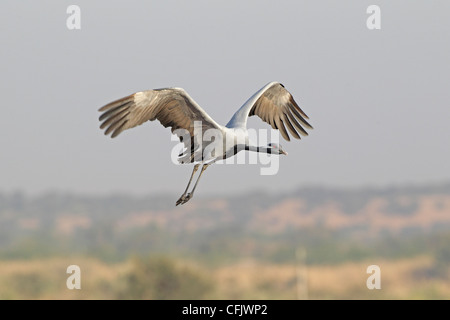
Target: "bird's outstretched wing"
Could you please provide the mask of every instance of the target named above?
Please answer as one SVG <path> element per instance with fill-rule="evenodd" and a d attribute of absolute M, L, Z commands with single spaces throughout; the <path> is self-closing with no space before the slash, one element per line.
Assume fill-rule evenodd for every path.
<path fill-rule="evenodd" d="M 177 134 L 181 141 L 185 143 L 185 148 L 189 149 L 193 152 L 195 148 L 194 143 L 198 137 L 193 137 L 197 133 L 202 134 L 206 130 L 212 128 L 220 129 L 220 127 L 187 93 L 183 88 L 165 88 L 138 92 L 112 102 L 99 109 L 102 113 L 99 118 L 101 122 L 100 128 L 105 130 L 105 135 L 111 134 L 112 139 L 124 131 L 142 124 L 147 121 L 159 120 L 164 127 L 171 127 L 172 133 Z M 185 129 L 184 132 L 189 131 L 190 137 L 191 145 L 186 145 L 186 140 L 182 133 L 184 131 L 176 129 Z M 201 124 L 201 130 L 194 130 L 194 125 Z"/>
<path fill-rule="evenodd" d="M 298 105 L 291 94 L 285 88 L 280 82 L 270 82 L 254 94 L 233 116 L 226 127 L 240 127 L 245 128 L 247 124 L 247 120 L 249 116 L 257 115 L 265 122 L 271 125 L 273 129 L 278 129 L 285 140 L 290 141 L 288 130 L 295 138 L 300 139 L 300 135 L 309 135 L 304 128 L 314 129 L 307 121 L 309 118 Z"/>

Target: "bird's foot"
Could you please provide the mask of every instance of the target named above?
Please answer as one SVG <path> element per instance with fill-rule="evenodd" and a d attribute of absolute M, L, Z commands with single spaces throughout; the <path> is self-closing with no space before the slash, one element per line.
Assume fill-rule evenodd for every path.
<path fill-rule="evenodd" d="M 177 200 L 176 205 L 177 206 L 181 204 L 183 204 L 187 202 L 191 199 L 193 195 L 192 193 L 187 193 L 189 194 L 184 194 Z"/>
<path fill-rule="evenodd" d="M 177 200 L 176 205 L 177 206 L 181 204 L 182 204 L 186 197 L 186 194 L 184 194 Z"/>

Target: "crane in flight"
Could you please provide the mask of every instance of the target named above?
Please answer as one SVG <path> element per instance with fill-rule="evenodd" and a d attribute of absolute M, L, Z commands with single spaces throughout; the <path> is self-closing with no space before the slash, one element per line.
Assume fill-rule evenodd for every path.
<path fill-rule="evenodd" d="M 303 128 L 314 129 L 307 121 L 308 117 L 298 105 L 288 90 L 280 82 L 270 82 L 254 94 L 235 113 L 225 126 L 220 125 L 213 119 L 181 88 L 168 88 L 140 91 L 107 104 L 98 110 L 102 113 L 98 120 L 102 122 L 100 128 L 105 130 L 105 135 L 111 134 L 112 139 L 124 131 L 150 121 L 158 120 L 165 127 L 171 127 L 172 133 L 177 135 L 180 140 L 184 145 L 184 149 L 177 160 L 181 163 L 195 163 L 188 185 L 175 205 L 184 204 L 192 198 L 200 178 L 207 167 L 215 162 L 235 155 L 242 150 L 273 154 L 287 154 L 279 143 L 270 143 L 266 146 L 259 146 L 249 142 L 247 127 L 247 118 L 256 115 L 273 128 L 279 130 L 285 140 L 290 141 L 289 132 L 295 139 L 301 139 L 300 135 L 307 136 L 307 131 Z M 221 138 L 215 138 L 204 141 L 202 134 L 207 130 L 215 130 Z M 188 190 L 193 178 L 201 164 L 201 171 L 190 194 Z"/>

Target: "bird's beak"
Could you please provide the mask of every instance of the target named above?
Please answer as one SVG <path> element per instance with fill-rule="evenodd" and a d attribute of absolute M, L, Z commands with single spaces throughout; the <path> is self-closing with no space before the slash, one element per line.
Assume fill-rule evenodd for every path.
<path fill-rule="evenodd" d="M 282 150 L 281 149 L 281 153 L 285 155 L 289 155 L 288 154 L 286 151 Z"/>

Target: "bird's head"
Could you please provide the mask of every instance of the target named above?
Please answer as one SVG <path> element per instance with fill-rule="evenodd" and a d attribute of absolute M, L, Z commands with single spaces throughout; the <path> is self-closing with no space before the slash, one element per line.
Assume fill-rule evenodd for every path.
<path fill-rule="evenodd" d="M 281 145 L 276 143 L 269 143 L 267 147 L 271 149 L 271 153 L 276 154 L 282 154 L 287 155 L 289 154 L 285 151 L 283 149 Z"/>

